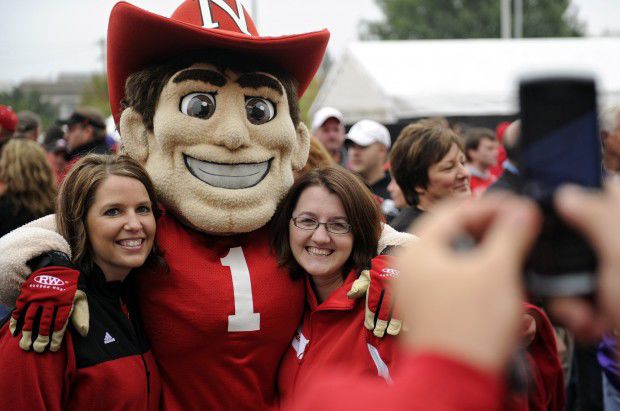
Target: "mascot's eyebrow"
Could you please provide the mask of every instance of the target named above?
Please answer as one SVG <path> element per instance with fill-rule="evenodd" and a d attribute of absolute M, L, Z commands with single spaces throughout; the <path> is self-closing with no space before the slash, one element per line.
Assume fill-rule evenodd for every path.
<path fill-rule="evenodd" d="M 174 78 L 173 82 L 178 83 L 192 80 L 212 84 L 216 86 L 221 87 L 225 85 L 227 81 L 225 77 L 221 74 L 217 72 L 212 70 L 200 69 L 188 69 L 181 72 Z"/>
<path fill-rule="evenodd" d="M 256 73 L 245 73 L 241 75 L 236 81 L 241 87 L 246 88 L 252 88 L 257 89 L 261 87 L 266 87 L 272 89 L 280 95 L 283 95 L 283 90 L 281 85 L 278 81 L 271 77 L 264 74 Z"/>

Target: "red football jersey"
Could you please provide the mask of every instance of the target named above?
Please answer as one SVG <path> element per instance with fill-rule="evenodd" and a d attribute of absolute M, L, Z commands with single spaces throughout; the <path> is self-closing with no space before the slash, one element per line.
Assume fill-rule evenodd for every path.
<path fill-rule="evenodd" d="M 269 232 L 264 228 L 251 233 L 228 236 L 210 236 L 184 226 L 167 214 L 159 219 L 157 227 L 157 242 L 169 267 L 170 272 L 142 270 L 138 282 L 138 290 L 144 325 L 160 369 L 163 385 L 162 410 L 264 410 L 276 403 L 276 379 L 278 366 L 302 318 L 304 302 L 304 281 L 292 281 L 287 269 L 279 267 L 269 248 Z"/>

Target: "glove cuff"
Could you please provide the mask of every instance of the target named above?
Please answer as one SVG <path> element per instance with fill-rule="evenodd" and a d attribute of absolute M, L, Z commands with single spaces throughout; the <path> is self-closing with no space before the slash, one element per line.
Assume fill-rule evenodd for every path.
<path fill-rule="evenodd" d="M 65 267 L 75 269 L 74 265 L 72 264 L 68 255 L 62 252 L 58 251 L 48 251 L 28 261 L 27 264 L 30 269 L 33 272 L 39 269 L 51 266 Z"/>

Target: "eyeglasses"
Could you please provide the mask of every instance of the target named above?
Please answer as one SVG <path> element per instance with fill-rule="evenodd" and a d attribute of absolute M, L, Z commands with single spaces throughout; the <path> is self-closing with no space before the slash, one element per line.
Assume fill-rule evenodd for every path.
<path fill-rule="evenodd" d="M 316 230 L 320 225 L 324 225 L 327 231 L 333 234 L 345 234 L 351 231 L 351 225 L 343 221 L 332 221 L 323 223 L 309 217 L 293 217 L 292 220 L 295 227 L 305 230 Z"/>

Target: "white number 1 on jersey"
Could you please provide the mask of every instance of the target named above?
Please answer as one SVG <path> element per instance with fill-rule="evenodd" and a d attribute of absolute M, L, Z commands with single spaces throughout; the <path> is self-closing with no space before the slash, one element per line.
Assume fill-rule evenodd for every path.
<path fill-rule="evenodd" d="M 230 268 L 232 280 L 235 310 L 234 314 L 228 316 L 228 332 L 251 331 L 255 331 L 260 329 L 260 313 L 254 313 L 252 290 L 249 270 L 241 247 L 235 247 L 230 249 L 226 257 L 220 259 L 222 265 Z"/>

